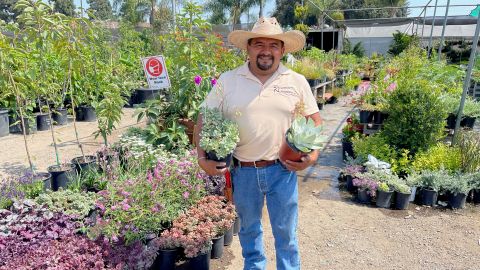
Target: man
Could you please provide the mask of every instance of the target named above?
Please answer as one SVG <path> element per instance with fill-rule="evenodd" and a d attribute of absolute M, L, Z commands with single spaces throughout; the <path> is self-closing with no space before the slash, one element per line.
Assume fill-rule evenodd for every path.
<path fill-rule="evenodd" d="M 296 172 L 304 169 L 314 164 L 318 157 L 318 150 L 302 157 L 301 162 L 287 161 L 281 163 L 278 158 L 278 153 L 286 132 L 293 120 L 292 113 L 299 104 L 303 104 L 304 116 L 313 119 L 316 125 L 321 125 L 321 120 L 316 101 L 305 78 L 283 66 L 280 61 L 284 54 L 302 49 L 305 43 L 305 36 L 299 31 L 289 31 L 284 33 L 275 18 L 260 18 L 251 31 L 233 31 L 228 37 L 230 42 L 239 48 L 247 50 L 249 61 L 238 68 L 221 75 L 217 85 L 208 95 L 203 106 L 220 108 L 225 117 L 237 122 L 240 132 L 240 140 L 234 152 L 234 167 L 231 171 L 236 209 L 241 221 L 241 228 L 239 235 L 244 261 L 244 269 L 265 269 L 266 263 L 263 246 L 261 218 L 265 197 L 275 242 L 277 269 L 300 269 L 300 263 L 296 233 L 298 214 L 298 193 Z M 199 165 L 210 175 L 220 175 L 225 173 L 226 169 L 218 169 L 226 164 L 206 159 L 205 151 L 198 147 L 198 155 Z M 197 143 L 202 124 L 201 117 L 198 118 Z"/>

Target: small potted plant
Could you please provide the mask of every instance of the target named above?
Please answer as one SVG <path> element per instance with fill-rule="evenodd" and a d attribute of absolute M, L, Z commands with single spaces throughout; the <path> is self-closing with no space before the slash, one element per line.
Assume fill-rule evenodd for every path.
<path fill-rule="evenodd" d="M 357 198 L 360 203 L 370 203 L 372 197 L 375 197 L 378 184 L 371 175 L 371 174 L 367 172 L 368 173 L 363 173 L 357 174 L 353 180 L 353 185 L 357 187 L 358 191 Z"/>
<path fill-rule="evenodd" d="M 448 173 L 442 170 L 443 171 L 423 171 L 421 174 L 420 185 L 422 189 L 421 192 L 421 205 L 435 206 L 437 202 L 438 196 L 438 192 L 441 186 L 441 181 L 449 181 L 444 179 L 450 177 Z"/>
<path fill-rule="evenodd" d="M 203 112 L 202 127 L 199 144 L 202 149 L 205 150 L 208 159 L 223 162 L 225 162 L 227 167 L 230 165 L 233 152 L 239 140 L 239 131 L 238 126 L 234 121 L 224 118 L 220 110 L 216 108 L 211 109 L 205 108 Z"/>
<path fill-rule="evenodd" d="M 403 210 L 407 209 L 409 204 L 411 193 L 411 189 L 410 187 L 405 180 L 398 178 L 395 180 L 390 182 L 390 183 L 393 188 L 395 192 L 395 209 L 402 210 Z"/>
<path fill-rule="evenodd" d="M 283 142 L 279 152 L 279 157 L 281 161 L 291 160 L 292 161 L 300 161 L 301 157 L 316 149 L 320 149 L 327 140 L 328 137 L 320 134 L 323 128 L 323 125 L 316 126 L 313 120 L 309 118 L 305 118 L 303 115 L 295 118 L 291 127 L 286 131 L 284 142 Z"/>
<path fill-rule="evenodd" d="M 353 184 L 353 178 L 354 178 L 356 174 L 364 172 L 364 167 L 361 165 L 357 165 L 353 164 L 351 165 L 347 165 L 342 171 L 346 178 L 346 187 L 349 192 L 353 192 L 355 191 L 355 187 Z"/>
<path fill-rule="evenodd" d="M 460 173 L 446 179 L 450 180 L 443 183 L 442 188 L 448 191 L 449 199 L 448 197 L 450 208 L 457 209 L 464 208 L 465 206 L 466 198 L 473 186 L 471 181 L 472 175 L 470 174 L 462 174 Z"/>

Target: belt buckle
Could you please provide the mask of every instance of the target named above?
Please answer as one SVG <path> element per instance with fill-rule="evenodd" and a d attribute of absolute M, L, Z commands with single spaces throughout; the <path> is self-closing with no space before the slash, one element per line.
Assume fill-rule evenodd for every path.
<path fill-rule="evenodd" d="M 254 168 L 258 169 L 256 162 L 257 161 L 253 161 L 254 167 Z"/>

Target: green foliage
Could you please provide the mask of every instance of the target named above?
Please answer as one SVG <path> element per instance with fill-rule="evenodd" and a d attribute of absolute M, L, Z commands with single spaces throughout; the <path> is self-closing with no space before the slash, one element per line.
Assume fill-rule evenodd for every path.
<path fill-rule="evenodd" d="M 323 127 L 322 125 L 316 126 L 314 121 L 310 118 L 306 118 L 302 116 L 298 116 L 293 122 L 290 128 L 287 132 L 287 137 L 289 142 L 293 144 L 296 148 L 305 153 L 309 153 L 311 151 L 316 149 L 320 149 L 327 140 L 327 136 L 321 135 Z"/>
<path fill-rule="evenodd" d="M 475 131 L 461 131 L 458 136 L 457 142 L 456 146 L 458 146 L 460 150 L 461 168 L 464 173 L 472 173 L 477 172 L 480 168 L 480 138 L 479 134 Z"/>
<path fill-rule="evenodd" d="M 363 46 L 362 42 L 357 42 L 356 44 L 352 46 L 351 42 L 347 39 L 345 39 L 344 42 L 344 46 L 342 52 L 342 54 L 350 54 L 355 55 L 355 56 L 360 58 L 364 57 L 365 54 L 365 50 Z"/>
<path fill-rule="evenodd" d="M 355 137 L 352 139 L 355 156 L 365 162 L 368 160 L 368 154 L 372 155 L 378 159 L 386 162 L 390 162 L 391 160 L 396 158 L 396 153 L 394 149 L 388 144 L 386 139 L 381 134 L 377 134 L 366 137 L 362 136 L 363 137 Z"/>
<path fill-rule="evenodd" d="M 217 108 L 211 109 L 205 108 L 202 112 L 202 130 L 200 134 L 200 139 L 199 144 L 201 148 L 207 152 L 214 152 L 218 158 L 223 158 L 232 153 L 236 147 L 240 139 L 239 136 L 239 129 L 237 124 L 233 120 L 225 119 L 222 114 Z"/>
<path fill-rule="evenodd" d="M 105 145 L 107 145 L 107 136 L 111 134 L 116 125 L 120 122 L 122 114 L 123 114 L 122 109 L 126 101 L 124 99 L 121 95 L 120 89 L 115 85 L 111 83 L 111 91 L 103 91 L 104 98 L 100 101 L 96 107 L 96 113 L 98 120 L 98 131 L 95 133 L 97 138 L 100 134 L 104 140 Z"/>
<path fill-rule="evenodd" d="M 393 34 L 393 42 L 390 46 L 388 52 L 390 54 L 394 56 L 398 55 L 410 46 L 414 46 L 418 45 L 419 41 L 419 39 L 417 36 L 413 35 L 404 34 L 397 30 L 397 32 Z"/>
<path fill-rule="evenodd" d="M 157 124 L 152 123 L 145 128 L 146 142 L 155 145 L 164 145 L 167 150 L 172 151 L 179 149 L 185 149 L 189 144 L 189 140 L 185 132 L 185 126 L 181 125 L 174 119 L 171 118 L 165 123 L 164 128 L 160 128 Z"/>
<path fill-rule="evenodd" d="M 438 93 L 432 90 L 428 81 L 420 80 L 410 80 L 408 81 L 403 81 L 391 95 L 388 101 L 388 108 L 389 117 L 385 123 L 383 133 L 387 141 L 393 146 L 397 148 L 409 150 L 413 154 L 420 150 L 425 149 L 435 144 L 443 135 L 443 130 L 447 113 L 445 108 L 441 104 Z"/>
<path fill-rule="evenodd" d="M 466 116 L 474 118 L 479 118 L 480 116 L 480 102 L 476 101 L 476 100 L 468 96 L 467 97 L 465 101 L 463 110 L 463 114 L 464 118 Z M 457 104 L 457 109 L 459 106 L 459 104 Z"/>
<path fill-rule="evenodd" d="M 89 4 L 89 9 L 87 10 L 88 14 L 91 19 L 104 20 L 112 19 L 113 18 L 113 14 L 112 7 L 109 0 L 87 0 L 88 6 Z"/>
<path fill-rule="evenodd" d="M 382 182 L 378 185 L 377 190 L 381 191 L 386 192 L 390 191 L 390 187 L 389 186 L 386 182 Z"/>
<path fill-rule="evenodd" d="M 67 16 L 73 17 L 75 14 L 75 6 L 73 0 L 50 0 L 50 2 L 53 2 L 54 6 L 54 11 L 60 13 L 61 13 Z"/>
<path fill-rule="evenodd" d="M 391 168 L 394 173 L 401 175 L 406 174 L 410 174 L 412 171 L 412 166 L 411 168 L 412 163 L 412 159 L 410 155 L 409 156 L 409 151 L 405 149 L 402 149 L 402 150 L 396 159 L 390 161 L 392 166 Z"/>
<path fill-rule="evenodd" d="M 302 32 L 306 35 L 307 35 L 309 31 L 309 27 L 307 25 L 303 24 L 296 24 L 294 27 L 295 30 L 298 30 Z"/>
<path fill-rule="evenodd" d="M 306 57 L 303 57 L 303 58 L 295 62 L 294 66 L 288 65 L 289 69 L 290 68 L 294 71 L 302 75 L 307 79 L 318 79 L 324 77 L 326 74 L 323 68 L 319 62 L 314 60 L 314 59 Z"/>
<path fill-rule="evenodd" d="M 442 186 L 442 190 L 449 191 L 454 194 L 460 193 L 468 195 L 469 192 L 473 187 L 472 179 L 472 175 L 468 174 L 456 173 L 458 174 L 455 174 L 450 177 L 445 178 L 445 181 L 443 181 Z"/>
<path fill-rule="evenodd" d="M 432 171 L 426 170 L 428 171 L 422 171 L 421 174 L 419 182 L 419 186 L 425 188 L 431 189 L 435 191 L 439 191 L 443 185 L 443 183 L 451 181 L 449 178 L 451 177 L 449 173 L 447 171 L 441 170 Z"/>
<path fill-rule="evenodd" d="M 39 205 L 43 205 L 53 212 L 59 212 L 64 213 L 68 215 L 74 215 L 82 219 L 87 216 L 88 216 L 91 210 L 95 209 L 95 201 L 97 197 L 95 193 L 85 192 L 76 192 L 69 190 L 60 190 L 55 192 L 48 190 L 36 198 L 35 200 Z"/>
<path fill-rule="evenodd" d="M 15 20 L 18 15 L 17 11 L 14 9 L 15 3 L 16 5 L 17 0 L 4 0 L 0 1 L 0 20 L 2 20 L 8 23 L 9 22 L 15 21 Z"/>
<path fill-rule="evenodd" d="M 443 143 L 438 143 L 428 149 L 418 152 L 415 156 L 412 162 L 412 166 L 415 171 L 421 171 L 428 170 L 433 171 L 443 169 L 451 173 L 461 170 L 461 151 L 459 147 L 450 147 Z"/>

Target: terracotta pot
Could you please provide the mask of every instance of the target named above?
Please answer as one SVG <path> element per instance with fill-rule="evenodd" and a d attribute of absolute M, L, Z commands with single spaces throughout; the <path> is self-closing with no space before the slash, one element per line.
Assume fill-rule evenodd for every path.
<path fill-rule="evenodd" d="M 178 123 L 184 126 L 185 126 L 187 135 L 191 144 L 194 144 L 194 133 L 196 124 L 194 120 L 189 119 L 181 118 L 183 119 L 178 119 Z"/>
<path fill-rule="evenodd" d="M 287 160 L 294 161 L 300 161 L 302 156 L 303 156 L 309 153 L 307 153 L 303 152 L 296 148 L 293 144 L 288 141 L 287 135 L 289 131 L 287 131 L 283 142 L 279 152 L 279 158 L 283 163 Z"/>

